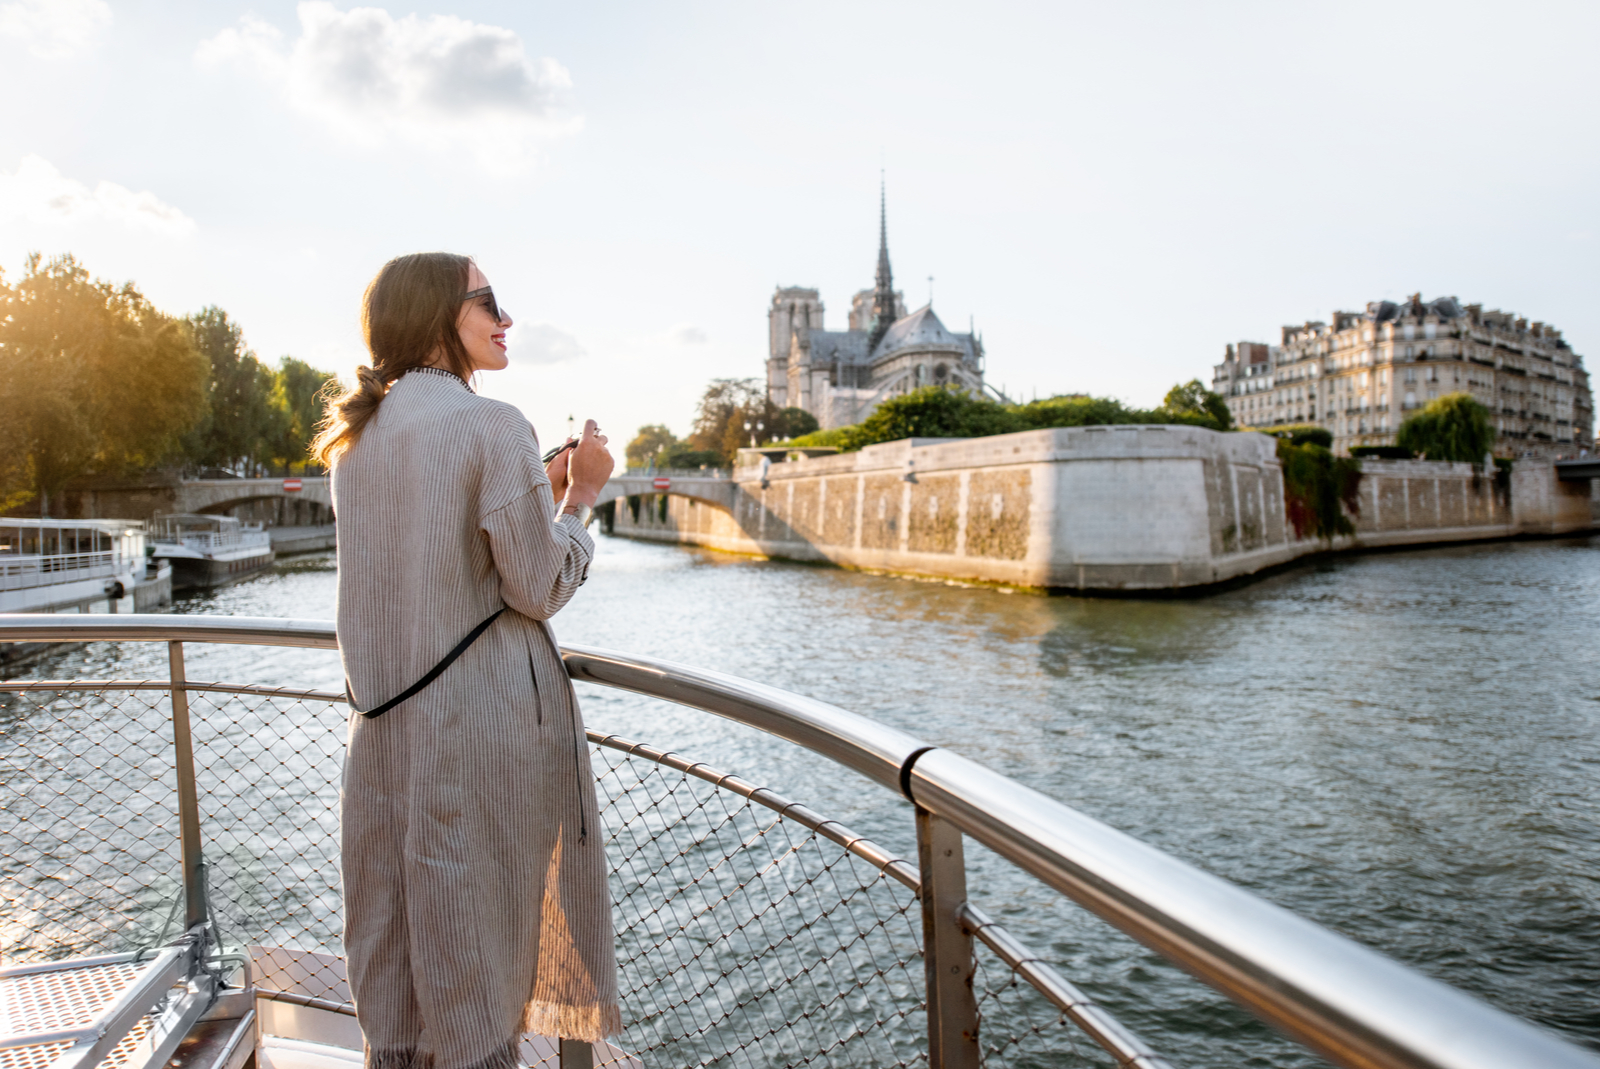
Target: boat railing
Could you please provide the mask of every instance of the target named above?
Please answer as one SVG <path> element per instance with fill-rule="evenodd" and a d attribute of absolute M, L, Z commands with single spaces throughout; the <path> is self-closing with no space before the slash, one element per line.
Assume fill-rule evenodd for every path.
<path fill-rule="evenodd" d="M 37 585 L 41 576 L 48 576 L 50 582 L 63 582 L 113 576 L 122 568 L 114 551 L 102 551 L 40 555 L 0 555 L 0 589 L 17 589 Z"/>
<path fill-rule="evenodd" d="M 905 799 L 918 856 L 904 859 L 801 803 L 684 755 L 589 728 L 611 872 L 626 1030 L 611 1048 L 562 1050 L 562 1064 L 913 1066 L 956 1067 L 1061 1064 L 1064 1050 L 1149 1069 L 1169 1064 L 1040 954 L 970 901 L 965 847 L 976 842 L 1177 965 L 1336 1066 L 1449 1069 L 1600 1065 L 1594 1055 L 1182 862 L 955 753 L 826 703 L 713 671 L 576 645 L 562 650 L 571 678 L 702 709 L 799 745 Z M 166 643 L 165 678 L 0 681 L 7 801 L 0 813 L 0 892 L 7 902 L 0 977 L 62 959 L 144 955 L 185 946 L 198 983 L 240 964 L 249 993 L 267 1003 L 353 1014 L 339 940 L 337 813 L 346 711 L 342 694 L 186 678 L 185 642 L 337 649 L 330 623 L 204 616 L 0 616 L 0 641 Z M 88 1069 L 91 1037 L 58 1036 L 57 1066 L 74 1050 Z M 41 1039 L 27 1034 L 0 1039 L 1 1050 Z"/>
<path fill-rule="evenodd" d="M 202 531 L 186 530 L 178 532 L 156 532 L 150 536 L 151 544 L 158 548 L 163 544 L 179 544 L 198 552 L 208 552 L 237 546 L 252 545 L 265 545 L 270 543 L 270 534 L 262 527 L 258 525 L 214 531 Z"/>

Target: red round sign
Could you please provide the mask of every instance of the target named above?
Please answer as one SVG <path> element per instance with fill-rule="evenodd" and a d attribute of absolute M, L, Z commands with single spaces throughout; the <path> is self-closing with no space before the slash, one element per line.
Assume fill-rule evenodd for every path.
<path fill-rule="evenodd" d="M 298 478 L 288 478 L 283 481 L 283 491 L 300 491 L 302 488 L 302 480 Z"/>
<path fill-rule="evenodd" d="M 670 488 L 670 477 L 654 477 L 653 484 L 654 489 L 659 490 L 666 490 Z"/>

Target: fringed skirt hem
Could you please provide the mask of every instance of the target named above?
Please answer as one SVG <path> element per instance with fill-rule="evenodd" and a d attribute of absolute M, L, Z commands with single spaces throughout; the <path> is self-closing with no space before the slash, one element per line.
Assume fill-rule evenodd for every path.
<path fill-rule="evenodd" d="M 540 1001 L 528 1003 L 524 1016 L 523 1031 L 543 1036 L 571 1039 L 594 1043 L 622 1032 L 620 1009 L 617 1003 L 594 1003 L 580 1006 Z"/>

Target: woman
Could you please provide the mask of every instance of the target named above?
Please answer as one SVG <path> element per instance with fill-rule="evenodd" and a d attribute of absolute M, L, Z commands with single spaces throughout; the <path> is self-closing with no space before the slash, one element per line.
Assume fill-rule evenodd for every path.
<path fill-rule="evenodd" d="M 602 833 L 581 716 L 548 621 L 584 582 L 594 549 L 582 519 L 609 476 L 612 461 L 591 419 L 576 446 L 544 468 L 534 431 L 516 407 L 477 396 L 467 384 L 473 372 L 506 368 L 506 318 L 480 270 L 467 257 L 437 253 L 404 256 L 387 263 L 365 291 L 362 326 L 373 364 L 358 370 L 358 385 L 333 402 L 314 451 L 330 467 L 339 542 L 337 631 L 353 707 L 341 813 L 348 975 L 367 1045 L 367 1069 L 513 1069 L 522 1032 L 594 1041 L 621 1030 Z M 413 697 L 369 717 L 425 677 L 459 643 L 503 608 L 463 653 Z"/>

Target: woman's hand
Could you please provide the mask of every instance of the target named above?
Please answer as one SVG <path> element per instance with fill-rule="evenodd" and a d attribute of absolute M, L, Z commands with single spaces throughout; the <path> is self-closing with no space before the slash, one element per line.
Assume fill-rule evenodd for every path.
<path fill-rule="evenodd" d="M 569 463 L 573 453 L 572 449 L 565 448 L 544 467 L 550 480 L 554 500 L 560 502 L 569 489 Z M 568 443 L 575 442 L 574 438 L 567 438 Z"/>
<path fill-rule="evenodd" d="M 565 498 L 568 504 L 577 504 L 592 507 L 614 468 L 614 460 L 606 449 L 607 438 L 599 433 L 595 420 L 585 420 L 583 432 L 576 447 L 562 455 L 567 458 Z M 552 464 L 560 463 L 563 458 L 558 458 Z"/>

